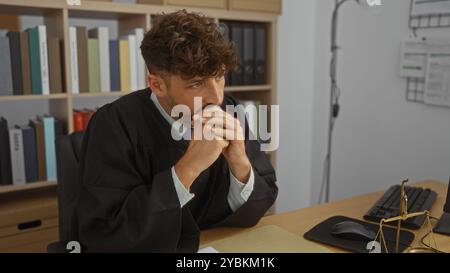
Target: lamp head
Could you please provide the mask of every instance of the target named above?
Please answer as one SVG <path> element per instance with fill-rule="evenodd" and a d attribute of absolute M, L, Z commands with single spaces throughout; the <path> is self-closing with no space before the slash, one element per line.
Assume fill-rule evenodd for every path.
<path fill-rule="evenodd" d="M 380 10 L 383 5 L 383 1 L 381 0 L 355 0 L 363 9 L 367 9 L 367 10 L 376 12 Z"/>
<path fill-rule="evenodd" d="M 357 2 L 361 5 L 364 6 L 372 7 L 381 6 L 382 4 L 382 0 L 354 0 Z"/>

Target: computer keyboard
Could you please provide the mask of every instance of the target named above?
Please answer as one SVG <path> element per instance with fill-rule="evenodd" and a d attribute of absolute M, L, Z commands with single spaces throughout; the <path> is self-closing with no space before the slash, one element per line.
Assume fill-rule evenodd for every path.
<path fill-rule="evenodd" d="M 384 194 L 364 216 L 364 219 L 371 221 L 379 222 L 381 219 L 394 217 L 399 215 L 400 195 L 400 185 L 393 185 Z M 408 213 L 418 212 L 428 210 L 430 210 L 437 198 L 437 193 L 429 189 L 425 189 L 417 187 L 405 187 L 405 191 L 408 198 Z M 419 229 L 426 219 L 425 215 L 407 219 L 406 221 L 402 221 L 402 227 L 412 229 Z M 393 221 L 392 225 L 396 225 L 398 223 Z"/>

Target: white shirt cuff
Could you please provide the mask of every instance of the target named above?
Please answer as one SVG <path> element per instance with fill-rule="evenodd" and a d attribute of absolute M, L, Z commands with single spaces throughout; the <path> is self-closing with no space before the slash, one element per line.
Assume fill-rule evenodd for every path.
<path fill-rule="evenodd" d="M 190 201 L 195 195 L 189 192 L 181 182 L 176 173 L 174 167 L 172 167 L 171 170 L 174 183 L 177 194 L 181 207 L 182 207 Z"/>
<path fill-rule="evenodd" d="M 247 183 L 240 182 L 230 171 L 230 187 L 228 195 L 228 202 L 233 212 L 239 208 L 246 202 L 247 202 L 250 196 L 253 191 L 254 185 L 254 176 L 253 169 L 251 169 L 250 176 Z"/>

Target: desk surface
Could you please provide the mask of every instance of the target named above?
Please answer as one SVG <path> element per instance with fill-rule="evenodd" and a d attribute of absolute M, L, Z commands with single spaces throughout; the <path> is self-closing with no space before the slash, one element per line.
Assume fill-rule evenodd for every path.
<path fill-rule="evenodd" d="M 313 227 L 322 221 L 332 216 L 341 215 L 363 220 L 363 216 L 383 194 L 385 191 L 380 191 L 350 198 L 326 204 L 319 205 L 290 212 L 268 216 L 263 218 L 255 227 L 249 228 L 221 228 L 202 231 L 199 243 L 204 244 L 249 230 L 267 225 L 276 225 L 301 236 Z M 440 218 L 442 214 L 447 192 L 447 185 L 441 182 L 433 181 L 424 181 L 412 184 L 414 186 L 418 186 L 431 189 L 437 192 L 438 196 L 436 201 L 431 210 L 431 216 Z M 436 241 L 439 250 L 450 253 L 450 236 L 435 234 Z M 425 223 L 422 228 L 418 230 L 411 230 L 416 236 L 412 246 L 415 247 L 421 246 L 420 239 L 428 232 Z M 344 250 L 324 245 L 334 252 L 345 252 Z M 432 226 L 436 224 L 436 220 L 431 220 Z M 240 251 L 237 247 L 236 252 Z"/>

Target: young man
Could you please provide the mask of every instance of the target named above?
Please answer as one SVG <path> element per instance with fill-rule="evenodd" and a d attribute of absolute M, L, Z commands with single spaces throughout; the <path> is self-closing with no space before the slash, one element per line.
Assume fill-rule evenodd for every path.
<path fill-rule="evenodd" d="M 229 136 L 242 134 L 242 127 L 234 117 L 225 113 L 225 119 L 213 119 L 216 128 L 213 140 L 175 140 L 171 133 L 171 125 L 176 121 L 170 115 L 175 105 L 186 105 L 194 114 L 194 97 L 202 97 L 202 108 L 211 105 L 221 106 L 220 113 L 228 105 L 236 105 L 235 101 L 224 94 L 224 74 L 232 70 L 236 62 L 236 55 L 232 44 L 225 42 L 216 25 L 204 16 L 183 11 L 160 16 L 154 26 L 145 36 L 141 46 L 142 54 L 149 71 L 148 80 L 149 88 L 134 92 L 100 108 L 91 120 L 85 135 L 80 163 L 81 183 L 77 212 L 79 241 L 89 251 L 102 251 L 190 252 L 199 250 L 199 230 L 213 227 L 226 226 L 246 227 L 255 225 L 275 201 L 278 191 L 274 169 L 257 141 L 238 139 Z M 202 123 L 212 120 L 203 118 Z M 194 120 L 200 119 L 195 115 Z"/>

